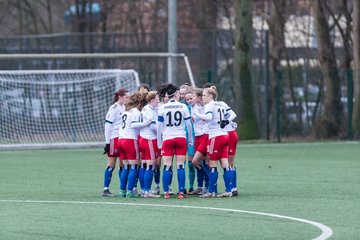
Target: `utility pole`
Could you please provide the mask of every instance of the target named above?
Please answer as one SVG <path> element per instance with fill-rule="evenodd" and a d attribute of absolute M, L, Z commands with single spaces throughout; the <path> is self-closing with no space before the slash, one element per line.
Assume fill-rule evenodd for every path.
<path fill-rule="evenodd" d="M 168 52 L 171 53 L 177 53 L 177 20 L 176 22 L 177 16 L 177 0 L 168 0 Z M 176 85 L 177 83 L 177 58 L 175 57 L 168 57 L 168 82 L 172 83 Z"/>

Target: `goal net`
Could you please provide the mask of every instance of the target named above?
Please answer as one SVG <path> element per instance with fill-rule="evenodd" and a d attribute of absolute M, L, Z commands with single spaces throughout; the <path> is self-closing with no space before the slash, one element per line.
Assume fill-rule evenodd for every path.
<path fill-rule="evenodd" d="M 64 53 L 60 54 L 0 54 L 0 85 L 0 150 L 16 148 L 41 148 L 95 147 L 104 145 L 104 119 L 113 98 L 115 91 L 122 87 L 126 88 L 131 92 L 136 90 L 139 83 L 146 83 L 155 88 L 162 83 L 173 82 L 171 76 L 177 76 L 176 84 L 180 85 L 186 82 L 195 85 L 188 59 L 185 54 L 163 53 Z M 175 73 L 169 66 L 176 66 Z M 119 69 L 135 69 L 133 70 L 117 70 Z"/>
<path fill-rule="evenodd" d="M 139 80 L 137 72 L 133 70 L 115 70 L 97 69 L 95 70 L 39 70 L 17 71 L 0 71 L 0 115 L 1 119 L 0 134 L 0 146 L 9 148 L 11 144 L 22 144 L 24 148 L 36 144 L 41 147 L 74 146 L 81 144 L 89 145 L 104 142 L 104 119 L 116 91 L 120 88 L 126 88 L 131 92 L 136 91 L 139 84 Z"/>

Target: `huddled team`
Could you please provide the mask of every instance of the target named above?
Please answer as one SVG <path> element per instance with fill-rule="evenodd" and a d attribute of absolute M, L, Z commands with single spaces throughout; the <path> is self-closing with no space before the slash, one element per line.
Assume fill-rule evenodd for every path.
<path fill-rule="evenodd" d="M 114 196 L 109 189 L 113 171 L 119 157 L 120 197 L 138 197 L 153 198 L 160 197 L 160 168 L 162 162 L 162 187 L 165 199 L 170 198 L 173 170 L 173 161 L 176 160 L 176 165 L 178 188 L 177 198 L 186 198 L 188 194 L 198 195 L 203 198 L 212 197 L 229 197 L 238 195 L 236 183 L 236 171 L 234 160 L 238 138 L 236 132 L 235 114 L 225 102 L 217 100 L 217 88 L 211 84 L 204 85 L 202 89 L 195 89 L 188 85 L 183 85 L 179 88 L 172 84 L 164 84 L 155 91 L 151 91 L 147 85 L 140 86 L 138 91 L 130 95 L 126 89 L 120 89 L 115 93 L 113 104 L 108 110 L 105 123 L 105 136 L 106 144 L 103 152 L 108 156 L 107 166 L 104 175 L 104 185 L 103 196 Z M 218 161 L 223 169 L 223 175 L 225 186 L 225 192 L 217 195 L 218 167 Z M 186 164 L 188 168 L 189 186 L 188 191 L 185 186 L 186 178 L 185 170 Z M 138 181 L 141 190 L 139 195 L 137 190 Z M 195 177 L 197 181 L 197 188 L 194 188 Z M 151 188 L 154 181 L 155 187 L 152 192 Z"/>

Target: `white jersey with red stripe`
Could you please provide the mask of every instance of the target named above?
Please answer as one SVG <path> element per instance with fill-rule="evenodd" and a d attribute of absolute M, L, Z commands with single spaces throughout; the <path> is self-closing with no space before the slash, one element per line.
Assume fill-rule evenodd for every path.
<path fill-rule="evenodd" d="M 224 116 L 226 111 L 223 104 L 213 100 L 211 101 L 205 105 L 205 113 L 208 126 L 208 130 L 209 138 L 211 138 L 222 135 L 227 135 L 227 131 L 223 129 L 221 129 L 220 124 L 221 120 L 224 120 Z"/>
<path fill-rule="evenodd" d="M 157 138 L 156 129 L 156 122 L 158 117 L 156 109 L 150 105 L 146 105 L 142 110 L 141 112 L 142 116 L 142 121 L 147 123 L 147 125 L 141 128 L 140 131 L 140 136 L 144 138 L 149 140 L 153 140 Z"/>
<path fill-rule="evenodd" d="M 122 115 L 125 109 L 126 108 L 122 105 L 117 104 L 119 103 L 114 103 L 109 109 L 106 115 L 105 124 L 105 139 L 106 143 L 110 143 L 110 140 L 114 138 L 118 137 L 119 129 L 120 124 L 121 126 L 122 120 Z"/>
<path fill-rule="evenodd" d="M 141 122 L 141 115 L 140 111 L 136 108 L 133 108 L 124 112 L 122 115 L 122 122 L 119 129 L 119 139 L 138 139 L 140 128 L 131 126 L 134 124 Z"/>
<path fill-rule="evenodd" d="M 179 137 L 186 138 L 185 126 L 188 126 L 189 136 L 192 136 L 191 117 L 187 106 L 184 104 L 172 99 L 166 103 L 159 107 L 158 116 L 158 125 L 159 123 L 158 136 L 162 133 L 162 140 L 173 139 Z M 189 141 L 191 142 L 194 140 L 192 139 Z"/>
<path fill-rule="evenodd" d="M 195 132 L 195 136 L 200 136 L 204 134 L 206 132 L 204 131 L 205 125 L 205 121 L 199 117 L 195 114 L 193 113 L 196 112 L 200 114 L 204 114 L 205 112 L 204 107 L 197 103 L 192 106 L 192 113 L 194 128 Z"/>

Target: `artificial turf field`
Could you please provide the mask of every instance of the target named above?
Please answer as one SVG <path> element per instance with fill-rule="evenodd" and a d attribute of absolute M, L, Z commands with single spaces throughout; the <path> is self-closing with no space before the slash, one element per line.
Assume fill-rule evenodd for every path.
<path fill-rule="evenodd" d="M 107 198 L 101 196 L 103 177 L 106 161 L 101 149 L 11 151 L 0 151 L 0 239 L 187 239 L 334 239 L 360 239 L 360 142 L 332 142 L 328 143 L 251 144 L 239 144 L 236 162 L 238 173 L 238 181 L 239 196 L 230 198 L 219 198 L 203 199 L 193 196 L 186 199 L 165 199 L 121 198 L 117 197 Z M 114 171 L 111 187 L 112 192 L 118 192 L 119 182 L 117 175 Z M 223 191 L 222 171 L 219 172 L 219 190 Z M 177 182 L 175 174 L 172 187 L 176 191 Z"/>

